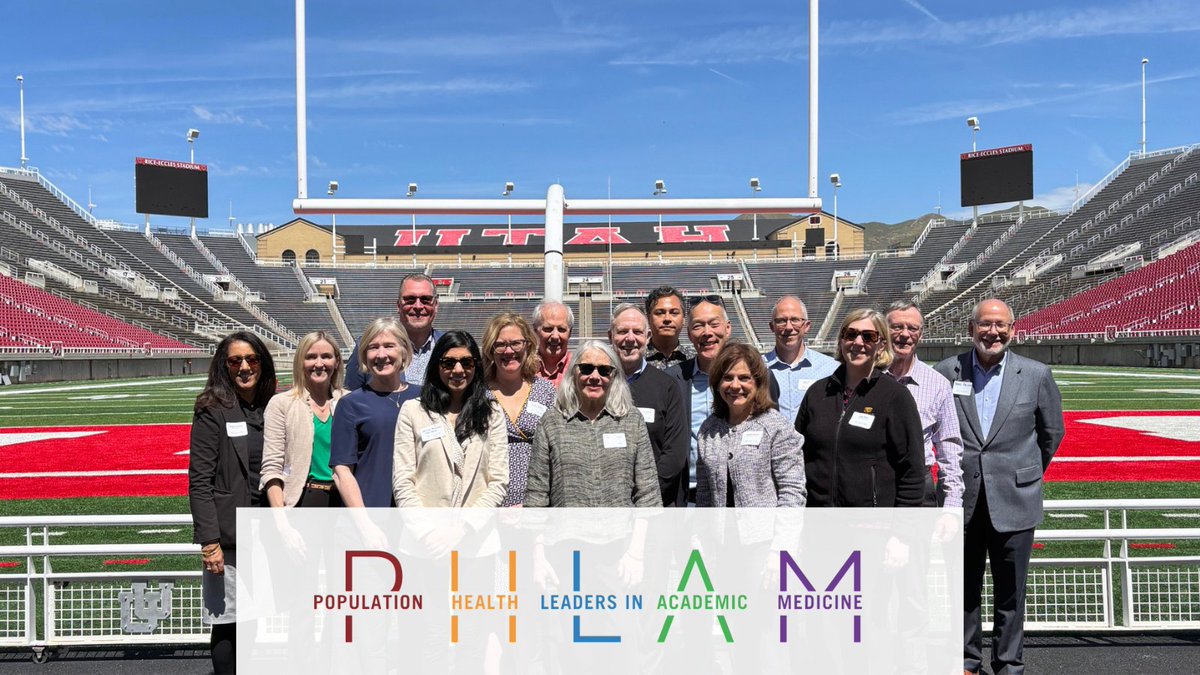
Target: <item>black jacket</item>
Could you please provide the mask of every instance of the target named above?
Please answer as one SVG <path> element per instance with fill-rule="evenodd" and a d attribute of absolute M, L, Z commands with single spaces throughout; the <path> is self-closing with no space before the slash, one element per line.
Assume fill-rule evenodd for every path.
<path fill-rule="evenodd" d="M 689 409 L 685 407 L 676 380 L 648 363 L 636 380 L 630 384 L 633 402 L 647 419 L 652 417 L 653 421 L 646 424 L 655 456 L 664 507 L 686 507 L 688 474 L 687 470 L 690 445 Z"/>
<path fill-rule="evenodd" d="M 904 385 L 876 370 L 856 388 L 843 411 L 843 396 L 846 367 L 842 364 L 834 374 L 812 384 L 802 402 L 794 427 L 804 436 L 803 448 L 809 507 L 920 507 L 924 496 L 924 452 L 922 426 L 916 403 Z"/>
<path fill-rule="evenodd" d="M 194 542 L 201 544 L 219 542 L 224 549 L 234 548 L 236 544 L 236 508 L 260 505 L 259 475 L 262 453 L 262 408 L 244 408 L 236 402 L 231 407 L 213 407 L 201 410 L 195 414 L 191 430 L 189 460 L 189 504 L 194 523 Z"/>

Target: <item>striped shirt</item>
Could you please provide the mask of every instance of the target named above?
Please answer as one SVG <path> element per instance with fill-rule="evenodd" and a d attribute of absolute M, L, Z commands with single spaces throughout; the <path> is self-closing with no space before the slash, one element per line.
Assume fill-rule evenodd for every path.
<path fill-rule="evenodd" d="M 964 485 L 961 463 L 963 448 L 959 422 L 949 381 L 915 356 L 912 366 L 906 375 L 898 377 L 888 371 L 899 383 L 904 384 L 916 402 L 921 419 L 924 443 L 925 461 L 927 467 L 937 463 L 939 481 L 945 487 L 945 507 L 962 507 Z"/>

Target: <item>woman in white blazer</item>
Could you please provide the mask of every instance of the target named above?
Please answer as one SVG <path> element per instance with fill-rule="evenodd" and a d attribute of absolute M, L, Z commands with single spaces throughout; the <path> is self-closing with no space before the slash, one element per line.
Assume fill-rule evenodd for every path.
<path fill-rule="evenodd" d="M 304 335 L 297 348 L 293 362 L 293 389 L 272 397 L 264 413 L 264 440 L 261 479 L 261 486 L 271 507 L 326 507 L 342 505 L 333 481 L 329 460 L 333 413 L 337 402 L 345 392 L 341 387 L 343 368 L 342 356 L 334 339 L 321 330 Z"/>

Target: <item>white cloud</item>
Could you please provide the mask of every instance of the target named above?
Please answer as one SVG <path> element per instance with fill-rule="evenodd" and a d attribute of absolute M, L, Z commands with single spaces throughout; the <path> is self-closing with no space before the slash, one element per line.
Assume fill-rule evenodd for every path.
<path fill-rule="evenodd" d="M 1093 185 L 1089 183 L 1080 183 L 1077 188 L 1075 185 L 1057 187 L 1045 192 L 1035 195 L 1033 199 L 1026 204 L 1040 206 L 1055 211 L 1065 211 L 1069 209 L 1077 197 L 1077 191 L 1080 196 L 1085 194 Z"/>
<path fill-rule="evenodd" d="M 935 22 L 940 23 L 943 21 L 919 2 L 916 0 L 903 0 L 904 3 L 920 12 Z"/>

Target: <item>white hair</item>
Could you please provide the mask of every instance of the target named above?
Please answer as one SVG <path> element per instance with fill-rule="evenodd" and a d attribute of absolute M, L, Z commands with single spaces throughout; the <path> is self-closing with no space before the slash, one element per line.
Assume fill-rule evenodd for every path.
<path fill-rule="evenodd" d="M 572 333 L 575 323 L 575 317 L 572 309 L 566 304 L 556 300 L 542 300 L 535 308 L 532 313 L 532 326 L 536 330 L 542 325 L 543 319 L 543 315 L 546 309 L 557 306 L 565 309 L 568 319 L 568 326 Z"/>
<path fill-rule="evenodd" d="M 644 324 L 645 330 L 649 333 L 651 329 L 649 320 L 644 311 L 639 305 L 633 303 L 626 302 L 618 304 L 613 310 L 611 317 L 609 330 L 611 335 L 612 324 L 620 315 L 628 311 L 634 311 L 638 313 Z"/>
<path fill-rule="evenodd" d="M 585 339 L 572 354 L 570 360 L 570 367 L 558 389 L 554 407 L 565 417 L 571 417 L 579 411 L 579 398 L 577 373 L 580 360 L 584 353 L 593 350 L 602 352 L 615 369 L 606 394 L 604 408 L 614 417 L 625 417 L 633 408 L 631 392 L 621 369 L 620 362 L 614 348 L 607 343 L 594 339 Z"/>

